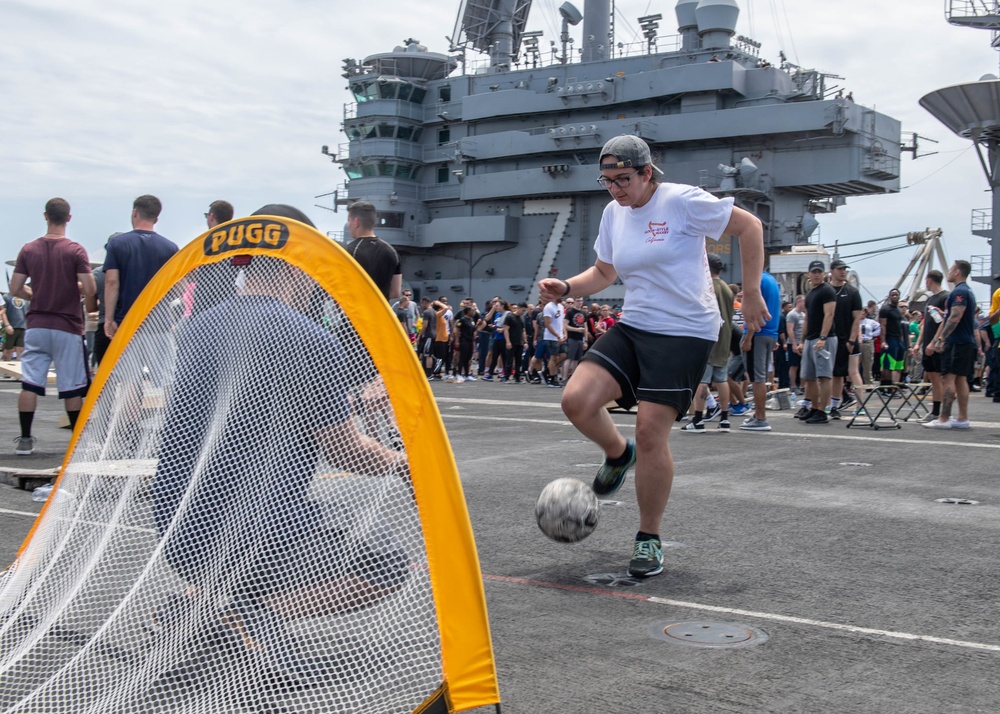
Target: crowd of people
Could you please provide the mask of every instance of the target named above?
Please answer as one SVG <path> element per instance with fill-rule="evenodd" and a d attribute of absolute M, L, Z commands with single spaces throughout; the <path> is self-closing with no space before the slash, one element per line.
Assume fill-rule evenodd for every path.
<path fill-rule="evenodd" d="M 419 305 L 414 301 L 411 290 L 406 289 L 392 305 L 394 312 L 417 350 L 429 381 L 472 382 L 480 380 L 514 384 L 534 384 L 557 388 L 564 386 L 586 352 L 622 315 L 619 307 L 594 302 L 588 306 L 582 297 L 567 297 L 545 303 L 511 302 L 499 296 L 490 299 L 487 308 L 480 308 L 472 297 L 462 298 L 456 311 L 449 304 L 447 297 L 422 298 Z"/>
<path fill-rule="evenodd" d="M 796 417 L 811 425 L 840 420 L 845 410 L 858 414 L 862 385 L 911 385 L 930 394 L 930 410 L 920 423 L 941 422 L 942 404 L 946 401 L 942 350 L 935 349 L 938 328 L 958 311 L 949 306 L 945 275 L 936 269 L 928 272 L 919 309 L 911 309 L 894 288 L 881 306 L 872 299 L 862 306 L 860 292 L 846 280 L 849 266 L 842 260 L 833 260 L 828 274 L 820 260 L 810 265 L 811 291 L 780 302 L 775 281 L 765 270 L 761 282 L 774 313 L 766 326 L 752 335 L 744 329 L 741 286 L 721 281 L 722 261 L 711 252 L 707 257 L 723 324 L 705 375 L 682 430 L 697 433 L 717 418 L 720 431 L 731 430 L 729 415 L 747 416 L 739 428 L 749 431 L 770 431 L 764 406 L 772 391 L 786 388 L 799 397 Z M 468 296 L 453 311 L 446 298 L 424 298 L 418 307 L 408 289 L 391 305 L 421 357 L 429 380 L 459 383 L 478 380 L 563 387 L 586 353 L 623 316 L 620 307 L 586 301 L 584 297 L 567 296 L 542 304 L 514 303 L 495 295 L 483 310 Z M 953 401 L 967 388 L 1000 403 L 1000 289 L 989 314 L 975 307 L 952 344 L 972 344 L 970 369 L 964 372 L 963 386 L 953 388 Z M 964 286 L 969 266 L 959 259 L 946 278 L 956 287 Z M 945 428 L 966 428 L 967 418 L 950 419 Z"/>

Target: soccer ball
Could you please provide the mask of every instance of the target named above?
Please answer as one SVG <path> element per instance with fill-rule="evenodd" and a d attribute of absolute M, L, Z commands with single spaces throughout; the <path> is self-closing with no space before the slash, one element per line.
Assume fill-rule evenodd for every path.
<path fill-rule="evenodd" d="M 597 498 L 591 487 L 576 479 L 570 478 L 560 478 L 549 483 L 542 491 L 536 503 L 535 512 L 538 526 L 546 536 L 557 542 L 570 543 L 577 542 L 585 538 L 594 530 L 598 523 L 600 506 Z"/>

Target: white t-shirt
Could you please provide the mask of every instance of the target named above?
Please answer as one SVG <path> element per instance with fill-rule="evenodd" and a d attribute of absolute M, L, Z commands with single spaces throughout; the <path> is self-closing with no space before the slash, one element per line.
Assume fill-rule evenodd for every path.
<path fill-rule="evenodd" d="M 550 302 L 543 307 L 543 318 L 547 317 L 551 318 L 549 325 L 545 330 L 545 334 L 543 339 L 557 341 L 561 340 L 563 335 L 563 328 L 564 310 L 561 304 Z"/>
<path fill-rule="evenodd" d="M 721 321 L 708 264 L 704 238 L 718 239 L 730 221 L 733 205 L 733 198 L 719 199 L 698 188 L 681 184 L 661 183 L 648 203 L 639 208 L 624 207 L 612 201 L 604 210 L 595 249 L 598 259 L 614 266 L 626 289 L 621 320 L 624 324 L 643 330 L 665 335 L 697 337 L 715 342 L 718 338 Z"/>

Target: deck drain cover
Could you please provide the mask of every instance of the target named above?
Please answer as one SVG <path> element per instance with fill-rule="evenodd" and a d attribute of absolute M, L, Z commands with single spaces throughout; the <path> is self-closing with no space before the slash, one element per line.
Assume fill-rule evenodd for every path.
<path fill-rule="evenodd" d="M 979 501 L 963 498 L 947 497 L 949 498 L 944 498 L 934 499 L 939 503 L 953 505 L 979 505 Z"/>
<path fill-rule="evenodd" d="M 625 573 L 600 573 L 584 576 L 583 580 L 589 583 L 611 587 L 631 587 L 639 585 L 643 580 L 634 578 Z"/>
<path fill-rule="evenodd" d="M 714 648 L 728 648 L 752 646 L 767 641 L 767 635 L 761 630 L 744 624 L 700 621 L 686 621 L 654 626 L 649 632 L 653 637 L 677 644 Z"/>

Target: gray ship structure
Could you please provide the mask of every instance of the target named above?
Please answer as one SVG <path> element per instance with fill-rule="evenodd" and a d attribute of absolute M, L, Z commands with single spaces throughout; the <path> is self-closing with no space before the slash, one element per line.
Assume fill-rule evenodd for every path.
<path fill-rule="evenodd" d="M 900 122 L 842 96 L 833 81 L 841 78 L 788 63 L 782 53 L 775 65 L 762 57 L 760 43 L 735 33 L 740 9 L 736 0 L 678 0 L 674 7 L 679 35 L 660 37 L 661 14 L 639 18 L 644 40 L 634 45 L 617 42 L 610 0 L 585 0 L 583 12 L 568 2 L 561 5 L 562 34 L 546 41 L 539 31 L 526 31 L 531 0 L 463 0 L 448 54 L 433 53 L 411 38 L 392 51 L 344 61 L 344 74 L 355 101 L 344 108 L 343 128 L 348 140 L 327 154 L 344 169 L 348 179 L 333 192 L 335 207 L 365 198 L 378 208 L 378 235 L 395 246 L 403 261 L 404 279 L 418 296 L 483 299 L 496 294 L 518 301 L 536 301 L 539 278 L 572 275 L 594 263 L 593 245 L 609 194 L 596 183 L 599 149 L 613 136 L 630 132 L 647 140 L 668 181 L 697 185 L 716 195 L 728 197 L 761 219 L 773 273 L 781 273 L 786 294 L 799 290 L 798 275 L 821 248 L 811 241 L 820 215 L 841 209 L 848 197 L 899 192 Z M 738 243 L 725 236 L 706 245 L 727 263 L 729 281 L 740 281 Z M 592 298 L 619 303 L 625 290 L 619 283 Z M 582 23 L 582 41 L 573 42 L 570 28 Z"/>

